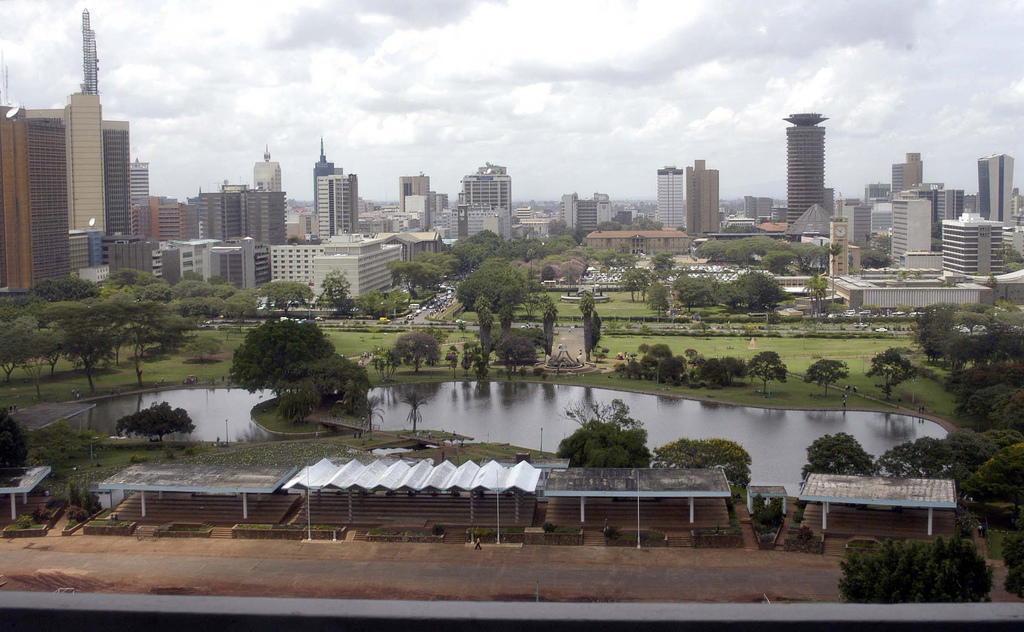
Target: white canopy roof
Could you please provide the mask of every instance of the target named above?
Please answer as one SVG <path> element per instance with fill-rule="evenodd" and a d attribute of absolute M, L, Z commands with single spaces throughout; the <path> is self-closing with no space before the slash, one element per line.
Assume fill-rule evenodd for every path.
<path fill-rule="evenodd" d="M 533 493 L 537 490 L 541 471 L 525 461 L 512 466 L 504 466 L 492 460 L 481 466 L 470 460 L 458 467 L 447 461 L 435 466 L 431 460 L 415 462 L 384 460 L 377 460 L 367 464 L 354 460 L 340 464 L 324 459 L 313 465 L 303 468 L 284 485 L 284 489 L 393 490 L 406 489 L 416 491 L 426 490 L 495 491 L 517 490 Z"/>

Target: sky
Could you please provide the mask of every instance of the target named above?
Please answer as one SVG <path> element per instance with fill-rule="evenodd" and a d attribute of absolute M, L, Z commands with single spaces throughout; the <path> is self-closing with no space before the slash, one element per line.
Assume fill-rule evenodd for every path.
<path fill-rule="evenodd" d="M 398 176 L 428 174 L 433 190 L 457 197 L 461 178 L 488 162 L 508 167 L 515 200 L 551 200 L 570 192 L 603 192 L 618 200 L 656 198 L 656 170 L 663 165 L 685 166 L 700 158 L 719 171 L 721 197 L 785 196 L 785 115 L 816 111 L 826 116 L 826 185 L 847 197 L 862 197 L 865 182 L 890 182 L 892 165 L 909 152 L 922 153 L 925 180 L 977 192 L 977 158 L 999 152 L 1020 158 L 1024 123 L 1024 2 L 911 0 L 748 1 L 532 1 L 394 0 L 198 2 L 148 0 L 144 2 L 0 1 L 0 44 L 9 75 L 9 93 L 1 97 L 32 108 L 61 107 L 82 82 L 81 11 L 89 8 L 100 60 L 99 84 L 105 119 L 130 120 L 132 156 L 151 163 L 151 194 L 184 198 L 224 181 L 252 184 L 252 169 L 268 145 L 290 198 L 312 199 L 312 172 L 322 135 L 329 161 L 358 177 L 364 200 L 397 200 Z"/>

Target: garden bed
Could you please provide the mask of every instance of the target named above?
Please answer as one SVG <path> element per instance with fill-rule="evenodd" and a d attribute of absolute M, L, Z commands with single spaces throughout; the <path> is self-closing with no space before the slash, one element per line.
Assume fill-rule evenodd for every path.
<path fill-rule="evenodd" d="M 212 535 L 213 526 L 200 523 L 169 523 L 158 527 L 154 532 L 154 537 L 177 538 L 208 538 Z"/>
<path fill-rule="evenodd" d="M 713 529 L 703 529 L 691 530 L 691 540 L 693 548 L 744 548 L 744 541 L 742 532 L 734 528 L 717 530 Z"/>
<path fill-rule="evenodd" d="M 472 528 L 467 530 L 467 542 L 479 541 L 488 544 L 497 542 L 497 534 L 495 529 L 487 528 Z M 501 539 L 502 543 L 515 544 L 522 544 L 525 540 L 526 527 L 509 527 L 500 529 Z"/>
<path fill-rule="evenodd" d="M 130 536 L 135 530 L 138 523 L 125 521 L 99 520 L 94 520 L 85 524 L 82 530 L 84 535 L 115 536 Z"/>
<path fill-rule="evenodd" d="M 249 524 L 237 524 L 232 527 L 231 533 L 233 539 L 303 540 L 309 537 L 314 540 L 341 540 L 346 530 L 345 526 L 321 525 L 313 525 L 311 530 L 305 526 L 297 525 Z"/>
<path fill-rule="evenodd" d="M 824 538 L 820 535 L 815 535 L 808 539 L 803 539 L 799 538 L 796 532 L 791 532 L 786 537 L 784 544 L 784 550 L 788 552 L 797 552 L 822 555 L 824 552 Z"/>
<path fill-rule="evenodd" d="M 859 551 L 869 553 L 874 551 L 879 544 L 879 542 L 874 539 L 855 538 L 847 541 L 846 546 L 846 552 L 855 551 Z"/>
<path fill-rule="evenodd" d="M 11 539 L 18 538 L 45 537 L 50 527 L 44 524 L 38 524 L 34 523 L 29 527 L 23 528 L 14 523 L 5 527 L 2 533 L 2 537 Z"/>
<path fill-rule="evenodd" d="M 637 547 L 637 534 L 634 532 L 621 532 L 610 537 L 605 533 L 605 545 L 611 547 Z M 667 536 L 663 533 L 651 531 L 642 531 L 640 534 L 640 546 L 643 548 L 648 548 L 667 547 L 668 543 Z"/>
<path fill-rule="evenodd" d="M 386 529 L 373 529 L 368 532 L 366 536 L 366 542 L 389 543 L 399 542 L 404 543 L 430 543 L 439 544 L 444 542 L 444 533 L 436 535 L 430 531 L 421 529 L 400 530 Z"/>

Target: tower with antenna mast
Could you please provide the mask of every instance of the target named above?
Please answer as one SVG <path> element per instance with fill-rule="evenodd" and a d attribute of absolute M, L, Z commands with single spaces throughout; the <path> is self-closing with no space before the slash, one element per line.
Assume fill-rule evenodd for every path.
<path fill-rule="evenodd" d="M 82 85 L 82 93 L 89 95 L 98 95 L 98 62 L 95 33 L 91 28 L 90 15 L 86 8 L 82 15 L 83 51 L 83 59 L 84 81 Z"/>

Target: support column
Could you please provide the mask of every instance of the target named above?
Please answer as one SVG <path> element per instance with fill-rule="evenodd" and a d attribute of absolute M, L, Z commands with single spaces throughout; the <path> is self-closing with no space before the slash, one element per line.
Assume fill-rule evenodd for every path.
<path fill-rule="evenodd" d="M 248 519 L 247 500 L 247 493 L 243 492 L 242 495 L 243 515 L 243 519 L 246 520 Z"/>
<path fill-rule="evenodd" d="M 827 528 L 827 517 L 829 504 L 825 501 L 822 513 L 822 531 L 825 531 Z"/>
<path fill-rule="evenodd" d="M 23 504 L 27 504 L 27 492 L 23 492 Z"/>
<path fill-rule="evenodd" d="M 691 524 L 694 523 L 695 517 L 694 503 L 694 499 L 691 495 L 688 500 L 689 500 L 689 521 Z"/>
<path fill-rule="evenodd" d="M 927 532 L 928 536 L 932 536 L 933 532 L 933 508 L 929 506 L 928 511 L 928 519 Z"/>
<path fill-rule="evenodd" d="M 15 521 L 17 517 L 16 506 L 16 493 L 12 492 L 10 493 L 11 515 L 11 519 Z"/>
<path fill-rule="evenodd" d="M 470 520 L 471 524 L 475 524 L 474 500 L 474 492 L 470 491 L 469 493 L 470 497 Z"/>
<path fill-rule="evenodd" d="M 580 514 L 581 518 L 580 519 L 581 523 L 585 523 L 585 502 L 586 496 L 580 496 Z"/>
<path fill-rule="evenodd" d="M 515 522 L 518 523 L 520 519 L 520 513 L 521 495 L 518 491 L 515 494 Z"/>
<path fill-rule="evenodd" d="M 146 518 L 146 501 L 145 492 L 144 490 L 140 492 L 141 496 L 141 516 Z"/>
<path fill-rule="evenodd" d="M 781 498 L 782 504 L 782 511 L 783 517 L 787 515 L 788 500 L 785 496 Z"/>
<path fill-rule="evenodd" d="M 350 488 L 348 491 L 348 522 L 351 523 L 353 519 L 352 491 Z"/>
<path fill-rule="evenodd" d="M 752 502 L 752 496 L 750 493 L 748 488 L 747 500 L 747 504 L 748 514 L 752 515 L 753 513 Z"/>
<path fill-rule="evenodd" d="M 162 499 L 163 497 L 163 491 L 161 490 L 162 491 L 158 491 L 158 499 Z"/>

